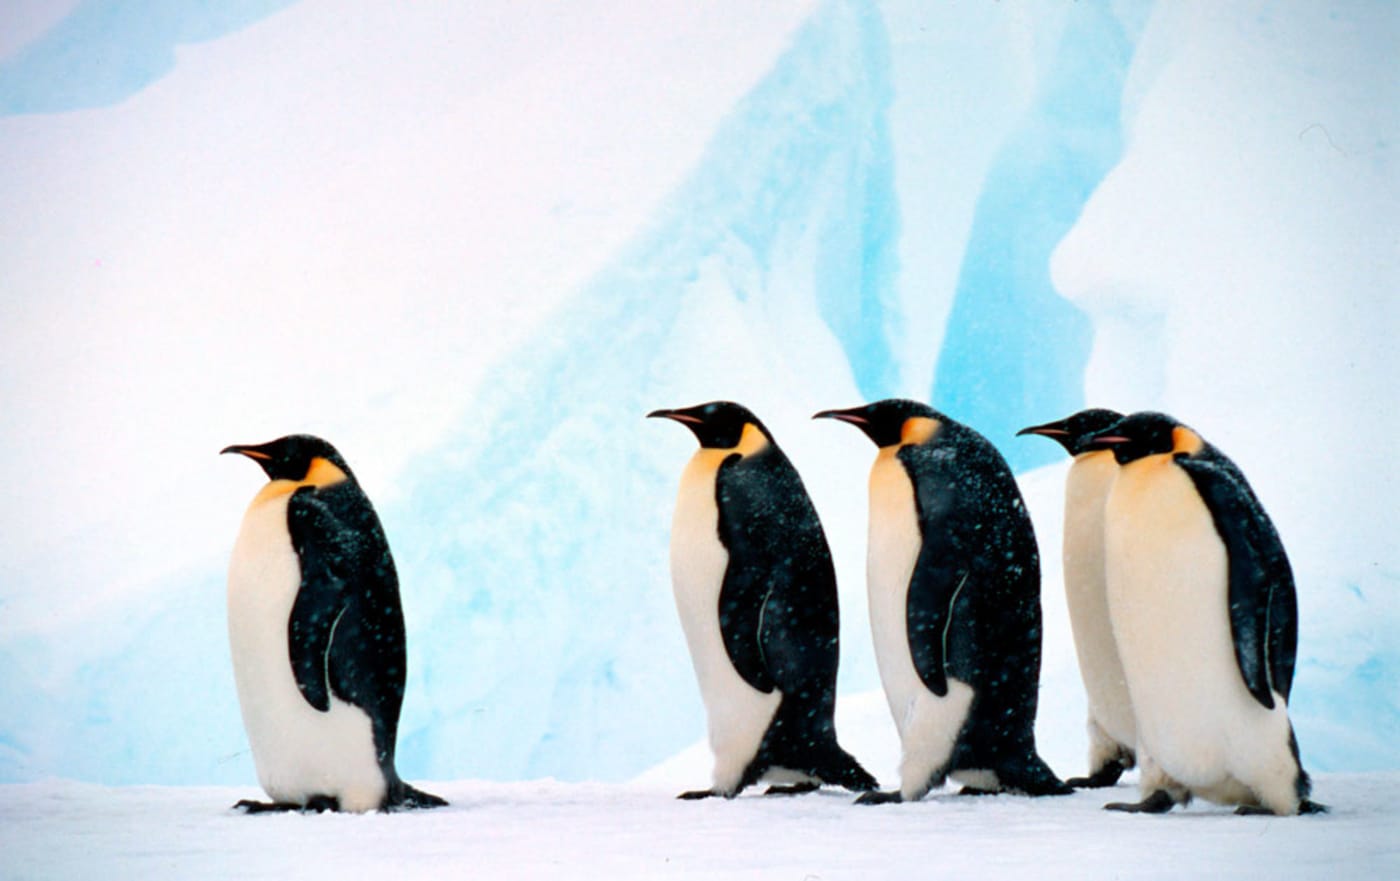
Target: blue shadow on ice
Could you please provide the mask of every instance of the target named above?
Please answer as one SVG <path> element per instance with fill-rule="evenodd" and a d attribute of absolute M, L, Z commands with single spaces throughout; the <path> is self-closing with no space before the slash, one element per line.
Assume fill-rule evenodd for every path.
<path fill-rule="evenodd" d="M 999 152 L 990 169 L 977 207 L 935 375 L 932 404 L 955 418 L 975 426 L 998 446 L 1017 473 L 1056 459 L 1051 446 L 1011 443 L 1017 428 L 1075 411 L 1082 406 L 1083 375 L 1093 338 L 1090 319 L 1055 291 L 1050 279 L 1049 260 L 1056 245 L 1072 227 L 1092 192 L 1122 155 L 1121 97 L 1136 38 L 1106 3 L 1080 3 L 1070 9 L 1056 51 L 1031 108 Z"/>
<path fill-rule="evenodd" d="M 51 113 L 109 106 L 120 103 L 173 70 L 177 45 L 205 41 L 240 29 L 294 3 L 298 0 L 222 0 L 218 2 L 191 0 L 84 0 L 54 26 L 10 57 L 0 61 L 0 116 L 33 113 Z"/>

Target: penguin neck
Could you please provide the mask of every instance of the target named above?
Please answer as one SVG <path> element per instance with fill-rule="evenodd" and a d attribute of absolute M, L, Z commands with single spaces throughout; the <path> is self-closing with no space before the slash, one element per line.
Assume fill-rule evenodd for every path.
<path fill-rule="evenodd" d="M 266 484 L 253 500 L 251 507 L 255 507 L 273 499 L 288 495 L 305 486 L 323 489 L 339 484 L 349 479 L 345 471 L 326 458 L 316 457 L 312 461 L 305 477 L 298 481 L 287 479 L 275 479 Z"/>
<path fill-rule="evenodd" d="M 885 445 L 878 449 L 876 466 L 896 456 L 904 447 L 928 444 L 938 435 L 943 427 L 943 422 L 929 417 L 912 417 L 905 420 L 901 429 L 899 442 Z"/>

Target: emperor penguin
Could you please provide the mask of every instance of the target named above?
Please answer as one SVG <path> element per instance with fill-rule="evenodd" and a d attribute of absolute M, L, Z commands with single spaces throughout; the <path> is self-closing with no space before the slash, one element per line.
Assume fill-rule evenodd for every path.
<path fill-rule="evenodd" d="M 1239 805 L 1239 813 L 1299 814 L 1326 809 L 1309 800 L 1310 780 L 1303 768 L 1287 708 L 1293 678 L 1297 637 L 1296 591 L 1292 571 L 1278 533 L 1238 466 L 1194 430 L 1165 414 L 1140 411 L 1096 434 L 1086 445 L 1111 450 L 1120 468 L 1104 510 L 1106 578 L 1109 613 L 1133 706 L 1139 745 L 1163 774 L 1142 776 L 1142 802 L 1106 806 L 1119 811 L 1162 813 L 1197 796 L 1216 803 Z"/>
<path fill-rule="evenodd" d="M 715 759 L 711 788 L 683 793 L 680 798 L 731 797 L 763 779 L 776 784 L 768 793 L 800 793 L 831 783 L 855 791 L 875 790 L 878 782 L 837 743 L 834 718 L 839 646 L 839 614 L 834 565 L 821 524 L 797 472 L 758 417 L 738 403 L 717 401 L 682 409 L 662 409 L 647 415 L 675 420 L 692 431 L 700 445 L 681 477 L 671 534 L 670 561 L 675 600 L 707 714 L 709 742 Z"/>
<path fill-rule="evenodd" d="M 248 506 L 232 553 L 228 577 L 228 623 L 237 693 L 260 784 L 273 802 L 240 801 L 236 807 L 251 813 L 280 810 L 362 811 L 443 806 L 446 801 L 402 782 L 395 769 L 396 734 L 406 677 L 405 634 L 395 567 L 378 517 L 343 457 L 326 441 L 310 435 L 291 435 L 260 445 L 229 445 L 222 453 L 238 453 L 256 462 L 270 479 Z"/>
<path fill-rule="evenodd" d="M 917 800 L 951 776 L 971 795 L 1013 790 L 1033 796 L 1071 793 L 1037 754 L 1033 730 L 1037 706 L 1041 640 L 1040 577 L 1038 551 L 1031 522 L 1010 469 L 993 445 L 972 429 L 923 404 L 907 400 L 885 400 L 865 406 L 819 412 L 814 418 L 833 418 L 859 427 L 879 449 L 870 477 L 870 512 L 867 568 L 870 616 L 879 672 L 902 747 L 899 790 L 867 793 L 858 800 L 865 804 Z"/>
<path fill-rule="evenodd" d="M 1066 479 L 1064 511 L 1062 558 L 1066 598 L 1079 666 L 1088 702 L 1088 776 L 1067 779 L 1071 787 L 1105 787 L 1115 785 L 1123 771 L 1135 767 L 1136 724 L 1108 613 L 1103 551 L 1104 503 L 1119 468 L 1110 450 L 1088 447 L 1090 438 L 1122 419 L 1123 414 L 1105 408 L 1085 409 L 1064 419 L 1022 429 L 1017 435 L 1042 435 L 1059 443 L 1074 459 Z"/>

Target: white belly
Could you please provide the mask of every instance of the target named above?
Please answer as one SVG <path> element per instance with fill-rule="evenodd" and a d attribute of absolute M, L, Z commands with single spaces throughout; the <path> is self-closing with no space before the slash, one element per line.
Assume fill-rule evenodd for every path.
<path fill-rule="evenodd" d="M 718 537 L 718 511 L 715 497 L 716 451 L 702 449 L 695 454 L 682 477 L 671 535 L 671 570 L 675 600 L 707 714 L 709 740 L 715 759 L 713 782 L 715 790 L 729 794 L 736 789 L 745 770 L 755 755 L 783 696 L 777 689 L 766 694 L 748 685 L 733 667 L 724 645 L 718 619 L 719 597 L 729 556 Z"/>
<path fill-rule="evenodd" d="M 1079 665 L 1087 696 L 1090 715 L 1111 738 L 1132 749 L 1136 744 L 1136 728 L 1133 710 L 1108 611 L 1104 551 L 1104 505 L 1118 468 L 1110 451 L 1082 454 L 1070 469 L 1066 485 L 1063 562 L 1066 597 Z"/>
<path fill-rule="evenodd" d="M 314 796 L 337 797 L 343 810 L 361 811 L 378 809 L 387 788 L 376 758 L 370 719 L 365 712 L 332 696 L 329 712 L 317 711 L 300 693 L 291 670 L 288 645 L 288 622 L 300 581 L 298 562 L 286 529 L 287 494 L 266 497 L 261 494 L 247 511 L 231 559 L 228 581 L 228 619 L 233 665 L 240 704 L 260 783 L 274 801 L 302 804 Z"/>
<path fill-rule="evenodd" d="M 1288 750 L 1288 718 L 1282 698 L 1275 694 L 1275 709 L 1264 709 L 1249 693 L 1238 670 L 1229 620 L 1227 559 L 1209 514 L 1187 474 L 1165 457 L 1149 457 L 1123 467 L 1106 504 L 1106 546 L 1109 611 L 1136 716 L 1140 743 L 1171 777 L 1204 797 L 1222 801 L 1244 801 L 1246 787 L 1272 806 L 1297 803 L 1290 790 L 1296 766 Z"/>
<path fill-rule="evenodd" d="M 867 567 L 869 610 L 878 669 L 891 713 L 902 742 L 901 794 L 910 800 L 924 795 L 931 775 L 947 766 L 972 701 L 973 691 L 966 683 L 950 678 L 948 694 L 940 698 L 927 689 L 915 669 L 908 640 L 907 603 L 909 585 L 922 545 L 912 483 L 892 450 L 882 449 L 872 469 L 870 484 L 870 520 Z"/>

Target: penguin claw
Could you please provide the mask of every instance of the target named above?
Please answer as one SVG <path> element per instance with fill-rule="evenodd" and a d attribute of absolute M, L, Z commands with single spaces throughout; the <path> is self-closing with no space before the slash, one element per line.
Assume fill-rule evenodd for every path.
<path fill-rule="evenodd" d="M 1141 801 L 1136 803 L 1127 803 L 1117 802 L 1106 804 L 1103 809 L 1113 811 L 1131 813 L 1162 814 L 1170 811 L 1175 805 L 1175 801 L 1169 793 L 1164 790 L 1156 790 Z"/>
<path fill-rule="evenodd" d="M 326 796 L 319 796 L 311 799 L 305 804 L 282 802 L 261 802 L 247 799 L 238 801 L 232 808 L 247 814 L 300 812 L 305 813 L 321 813 L 328 810 L 334 812 L 339 810 L 339 804 L 335 798 Z"/>
<path fill-rule="evenodd" d="M 875 805 L 895 803 L 901 803 L 903 800 L 900 791 L 888 791 L 872 790 L 862 794 L 853 802 L 858 805 Z"/>
<path fill-rule="evenodd" d="M 1239 805 L 1234 812 L 1237 816 L 1276 816 L 1275 812 L 1266 807 L 1258 805 Z M 1330 810 L 1326 805 L 1320 804 L 1307 799 L 1302 799 L 1297 810 L 1297 815 L 1326 813 Z"/>
<path fill-rule="evenodd" d="M 695 790 L 682 792 L 676 797 L 680 800 L 701 800 L 721 795 L 713 790 L 705 789 L 707 790 Z"/>
<path fill-rule="evenodd" d="M 1125 770 L 1123 764 L 1112 762 L 1102 767 L 1088 776 L 1070 778 L 1064 781 L 1069 786 L 1076 789 L 1085 788 L 1103 788 L 1115 785 Z"/>

